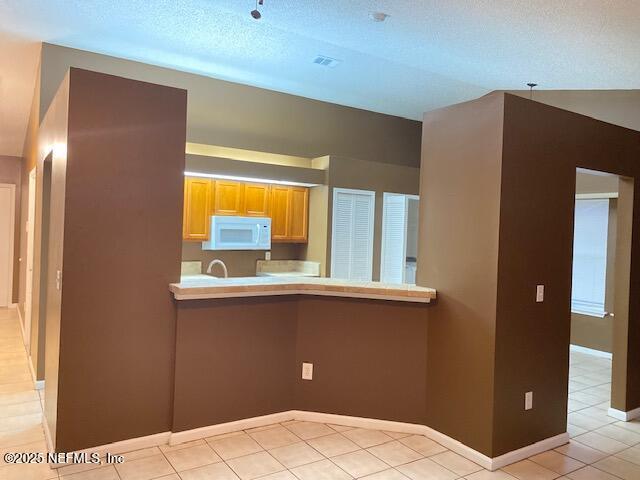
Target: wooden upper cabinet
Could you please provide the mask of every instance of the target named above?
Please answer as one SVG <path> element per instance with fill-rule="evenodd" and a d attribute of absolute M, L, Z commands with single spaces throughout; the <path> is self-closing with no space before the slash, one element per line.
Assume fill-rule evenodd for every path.
<path fill-rule="evenodd" d="M 289 221 L 290 217 L 289 212 L 290 191 L 289 187 L 276 185 L 271 186 L 271 197 L 270 214 L 272 221 L 271 229 L 272 237 L 272 241 L 287 241 L 290 228 Z"/>
<path fill-rule="evenodd" d="M 228 215 L 243 216 L 243 204 L 244 184 L 239 182 L 231 181 L 216 180 L 212 212 L 213 215 Z"/>
<path fill-rule="evenodd" d="M 298 242 L 303 243 L 307 242 L 308 234 L 308 213 L 309 189 L 302 187 L 290 187 L 290 222 L 289 240 L 292 242 Z"/>
<path fill-rule="evenodd" d="M 230 215 L 256 217 L 270 217 L 272 221 L 272 242 L 306 243 L 308 238 L 308 214 L 309 188 L 253 183 L 245 183 L 222 180 L 214 180 L 196 177 L 185 177 L 184 187 L 183 239 L 193 241 L 205 241 L 209 239 L 210 215 Z"/>
<path fill-rule="evenodd" d="M 309 192 L 308 188 L 299 187 L 277 186 L 271 186 L 271 208 L 272 228 L 272 242 L 279 242 L 303 243 L 307 242 L 308 222 L 308 206 Z"/>
<path fill-rule="evenodd" d="M 183 229 L 183 240 L 204 241 L 209 238 L 210 222 L 210 207 L 213 183 L 210 179 L 191 177 L 186 177 L 184 183 Z"/>
<path fill-rule="evenodd" d="M 243 215 L 253 217 L 268 217 L 270 208 L 270 184 L 246 183 L 244 187 L 244 196 Z"/>

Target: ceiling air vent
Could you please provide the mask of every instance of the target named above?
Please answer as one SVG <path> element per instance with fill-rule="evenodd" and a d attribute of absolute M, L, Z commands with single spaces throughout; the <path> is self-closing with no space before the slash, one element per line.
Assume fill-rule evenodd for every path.
<path fill-rule="evenodd" d="M 341 60 L 321 55 L 318 55 L 313 61 L 313 63 L 322 66 L 333 68 L 340 64 Z"/>

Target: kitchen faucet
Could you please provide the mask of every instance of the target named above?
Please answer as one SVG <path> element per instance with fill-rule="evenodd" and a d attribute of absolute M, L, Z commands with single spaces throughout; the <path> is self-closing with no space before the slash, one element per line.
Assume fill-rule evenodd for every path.
<path fill-rule="evenodd" d="M 211 275 L 212 268 L 214 264 L 218 264 L 222 267 L 224 274 L 224 278 L 228 278 L 228 272 L 227 268 L 225 264 L 222 260 L 218 259 L 215 259 L 209 263 L 206 273 Z"/>

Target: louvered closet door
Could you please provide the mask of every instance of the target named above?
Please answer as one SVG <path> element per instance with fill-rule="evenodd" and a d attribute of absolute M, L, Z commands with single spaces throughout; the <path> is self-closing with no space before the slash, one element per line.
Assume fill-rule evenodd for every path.
<path fill-rule="evenodd" d="M 365 281 L 370 281 L 372 276 L 373 234 L 375 198 L 375 192 L 360 190 L 334 189 L 333 204 L 332 233 L 331 268 L 331 278 Z"/>
<path fill-rule="evenodd" d="M 382 249 L 381 252 L 381 282 L 401 284 L 405 281 L 404 277 L 406 257 L 407 210 L 407 200 L 405 195 L 401 195 L 385 193 L 383 201 Z"/>

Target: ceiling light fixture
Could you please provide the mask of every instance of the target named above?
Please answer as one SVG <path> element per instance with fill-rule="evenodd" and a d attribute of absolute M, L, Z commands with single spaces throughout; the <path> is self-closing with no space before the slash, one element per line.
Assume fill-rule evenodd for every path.
<path fill-rule="evenodd" d="M 262 19 L 261 18 L 262 16 L 260 11 L 258 10 L 258 6 L 262 6 L 264 2 L 264 0 L 256 0 L 256 7 L 255 9 L 251 11 L 251 16 L 256 20 Z"/>
<path fill-rule="evenodd" d="M 370 12 L 369 17 L 375 22 L 384 22 L 389 16 L 388 14 L 381 12 Z"/>

